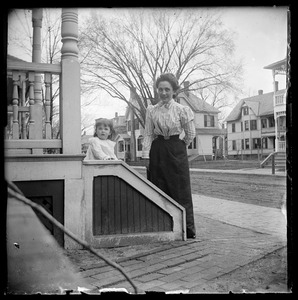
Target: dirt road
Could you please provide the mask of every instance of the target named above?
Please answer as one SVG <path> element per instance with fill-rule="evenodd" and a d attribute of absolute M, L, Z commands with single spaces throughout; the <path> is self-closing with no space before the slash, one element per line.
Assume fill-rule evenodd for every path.
<path fill-rule="evenodd" d="M 211 173 L 201 172 L 191 172 L 191 179 L 192 191 L 193 193 L 222 199 L 247 203 L 275 208 L 281 208 L 282 200 L 286 192 L 286 177 L 265 176 L 246 174 Z"/>
<path fill-rule="evenodd" d="M 275 208 L 281 208 L 282 200 L 286 193 L 286 177 L 276 176 L 264 176 L 249 174 L 235 174 L 210 172 L 196 171 L 191 173 L 191 179 L 192 193 L 228 200 L 241 202 Z M 144 177 L 145 175 L 145 170 L 137 169 Z"/>

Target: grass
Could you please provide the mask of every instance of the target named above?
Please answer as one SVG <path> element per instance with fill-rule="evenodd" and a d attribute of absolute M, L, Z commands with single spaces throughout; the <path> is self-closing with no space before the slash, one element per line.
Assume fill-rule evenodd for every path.
<path fill-rule="evenodd" d="M 210 169 L 233 170 L 249 168 L 259 168 L 259 164 L 258 160 L 215 160 L 211 161 L 193 161 L 189 163 L 190 168 L 209 169 Z"/>

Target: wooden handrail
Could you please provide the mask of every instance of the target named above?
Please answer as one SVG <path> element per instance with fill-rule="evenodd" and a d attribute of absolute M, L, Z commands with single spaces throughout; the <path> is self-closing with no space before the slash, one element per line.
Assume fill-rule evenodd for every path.
<path fill-rule="evenodd" d="M 265 164 L 266 164 L 268 160 L 272 158 L 272 155 L 273 157 L 276 153 L 277 152 L 273 152 L 269 154 L 260 164 L 261 168 L 263 168 Z"/>
<path fill-rule="evenodd" d="M 59 64 L 51 64 L 39 63 L 25 62 L 13 61 L 7 60 L 7 70 L 12 71 L 22 71 L 31 72 L 44 73 L 61 74 L 61 65 Z"/>

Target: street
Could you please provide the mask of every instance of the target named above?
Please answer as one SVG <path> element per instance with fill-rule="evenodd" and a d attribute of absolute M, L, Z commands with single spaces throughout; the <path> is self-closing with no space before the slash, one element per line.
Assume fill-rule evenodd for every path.
<path fill-rule="evenodd" d="M 262 176 L 251 174 L 235 174 L 210 172 L 206 172 L 202 171 L 191 171 L 191 181 L 192 193 L 211 197 L 257 205 L 275 208 L 281 208 L 282 200 L 286 192 L 286 177 L 276 176 Z M 146 176 L 144 169 L 136 169 L 144 176 Z"/>
<path fill-rule="evenodd" d="M 275 208 L 281 208 L 282 200 L 286 191 L 286 178 L 284 177 L 249 175 L 245 174 L 211 173 L 207 173 L 203 172 L 191 172 L 191 179 L 192 193 L 228 200 L 241 202 Z"/>

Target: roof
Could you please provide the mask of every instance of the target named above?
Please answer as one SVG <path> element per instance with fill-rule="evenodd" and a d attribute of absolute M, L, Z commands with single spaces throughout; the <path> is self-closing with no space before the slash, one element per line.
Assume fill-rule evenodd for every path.
<path fill-rule="evenodd" d="M 132 137 L 126 133 L 118 133 L 115 139 L 116 140 L 120 138 L 125 139 L 129 139 Z"/>
<path fill-rule="evenodd" d="M 189 96 L 187 96 L 184 92 L 180 92 L 182 93 L 179 93 L 178 98 L 184 98 L 185 100 L 195 113 L 196 112 L 202 112 L 215 113 L 219 113 L 220 111 L 216 108 L 205 101 L 199 98 L 193 94 L 189 92 Z"/>
<path fill-rule="evenodd" d="M 264 69 L 269 69 L 274 70 L 279 69 L 284 66 L 286 65 L 286 57 L 285 59 L 278 61 L 269 65 L 264 67 Z"/>
<path fill-rule="evenodd" d="M 273 100 L 273 98 L 274 92 L 258 95 L 251 97 L 242 99 L 234 108 L 225 120 L 226 122 L 238 120 L 241 116 L 241 112 L 242 106 L 246 104 L 248 106 L 249 106 L 256 116 L 260 116 L 272 114 L 274 113 Z M 285 89 L 276 92 L 276 94 L 283 94 L 285 91 Z"/>

